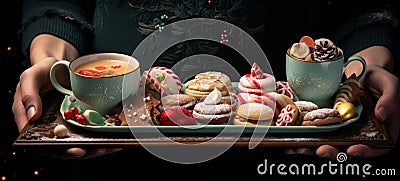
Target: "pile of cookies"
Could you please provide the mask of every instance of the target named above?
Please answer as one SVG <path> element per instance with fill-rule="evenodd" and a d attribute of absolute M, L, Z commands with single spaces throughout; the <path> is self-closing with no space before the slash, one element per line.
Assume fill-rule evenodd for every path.
<path fill-rule="evenodd" d="M 159 98 L 160 104 L 162 108 L 154 109 L 154 104 L 146 104 L 146 108 L 150 117 L 155 125 L 182 125 L 205 124 L 228 124 L 231 116 L 236 109 L 237 101 L 236 94 L 229 77 L 225 74 L 221 72 L 211 71 L 199 73 L 192 79 L 183 84 L 173 71 L 164 67 L 156 67 L 145 72 L 146 82 L 146 96 L 151 98 L 150 100 Z M 150 75 L 150 73 L 156 69 L 157 74 Z M 176 93 L 165 91 L 167 90 L 176 90 Z M 160 77 L 155 79 L 153 75 Z M 186 119 L 189 121 L 184 121 Z"/>

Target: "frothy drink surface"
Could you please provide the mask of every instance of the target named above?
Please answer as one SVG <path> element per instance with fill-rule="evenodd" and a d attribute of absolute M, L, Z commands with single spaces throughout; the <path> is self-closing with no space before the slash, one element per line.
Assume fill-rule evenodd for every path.
<path fill-rule="evenodd" d="M 117 60 L 93 60 L 95 61 L 91 61 L 83 63 L 75 68 L 74 72 L 81 75 L 89 77 L 109 77 L 121 75 L 134 70 L 136 68 L 133 66 L 128 64 L 128 62 Z"/>

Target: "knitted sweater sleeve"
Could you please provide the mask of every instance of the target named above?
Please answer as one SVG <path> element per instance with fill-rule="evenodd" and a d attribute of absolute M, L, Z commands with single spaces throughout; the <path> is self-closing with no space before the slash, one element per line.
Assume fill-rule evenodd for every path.
<path fill-rule="evenodd" d="M 378 45 L 386 47 L 394 53 L 397 52 L 398 44 L 397 40 L 398 40 L 399 33 L 398 18 L 394 12 L 390 9 L 381 9 L 362 14 L 353 19 L 339 29 L 336 35 L 336 40 L 342 47 L 346 52 L 346 56 L 350 56 L 360 51 L 369 47 Z"/>
<path fill-rule="evenodd" d="M 26 0 L 23 5 L 21 36 L 22 40 L 21 45 L 22 51 L 25 56 L 29 57 L 29 50 L 30 44 L 35 37 L 41 34 L 50 34 L 65 40 L 77 48 L 78 52 L 82 54 L 87 51 L 88 43 L 90 40 L 93 27 L 91 23 L 93 10 L 89 8 L 94 6 L 91 1 L 86 0 L 84 1 L 74 0 L 54 1 L 32 0 Z"/>

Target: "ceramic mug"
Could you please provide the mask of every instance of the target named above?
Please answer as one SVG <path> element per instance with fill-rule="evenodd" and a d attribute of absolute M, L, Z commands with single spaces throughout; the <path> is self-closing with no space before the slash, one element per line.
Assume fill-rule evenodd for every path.
<path fill-rule="evenodd" d="M 358 80 L 364 76 L 366 71 L 366 64 L 365 60 L 361 57 L 357 56 L 353 56 L 349 57 L 346 62 L 343 56 L 342 57 L 332 61 L 317 62 L 313 62 L 298 60 L 292 57 L 286 52 L 286 75 L 288 84 L 294 92 L 296 96 L 296 99 L 314 102 L 316 104 L 320 107 L 331 107 L 332 98 L 338 90 L 342 80 L 344 69 L 350 62 L 357 61 L 361 62 L 363 67 L 362 71 L 357 78 Z"/>
<path fill-rule="evenodd" d="M 140 65 L 137 59 L 128 55 L 116 53 L 98 53 L 79 57 L 71 62 L 69 61 L 61 60 L 57 62 L 51 67 L 50 76 L 51 82 L 56 90 L 69 96 L 69 100 L 75 102 L 83 108 L 81 109 L 89 109 L 94 110 L 103 115 L 109 114 L 111 110 L 122 104 L 122 101 L 128 97 L 137 93 L 139 88 L 140 80 Z M 68 67 L 70 84 L 70 89 L 62 86 L 56 79 L 57 67 L 61 66 Z"/>

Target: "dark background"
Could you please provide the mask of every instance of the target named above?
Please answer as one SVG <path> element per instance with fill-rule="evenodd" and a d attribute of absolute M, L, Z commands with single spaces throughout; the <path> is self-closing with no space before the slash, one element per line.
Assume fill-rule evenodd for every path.
<path fill-rule="evenodd" d="M 21 152 L 17 152 L 12 148 L 12 144 L 18 135 L 18 131 L 13 118 L 11 107 L 16 84 L 18 81 L 19 75 L 24 68 L 21 64 L 23 58 L 21 53 L 20 42 L 18 32 L 20 27 L 22 0 L 13 0 L 1 5 L 0 8 L 1 17 L 0 40 L 0 61 L 1 73 L 0 78 L 1 96 L 0 101 L 1 108 L 0 131 L 0 180 L 47 180 L 53 178 L 60 180 L 68 179 L 75 180 L 89 179 L 94 180 L 100 180 L 113 179 L 124 174 L 129 180 L 142 179 L 147 179 L 151 177 L 175 176 L 197 178 L 202 178 L 211 179 L 218 175 L 234 177 L 251 177 L 257 175 L 256 170 L 257 165 L 263 162 L 265 158 L 274 163 L 327 163 L 327 160 L 304 156 L 293 156 L 281 154 L 281 150 L 277 150 L 277 155 L 266 154 L 262 149 L 256 149 L 252 150 L 246 149 L 240 150 L 233 149 L 228 151 L 221 156 L 211 161 L 205 163 L 192 165 L 181 165 L 173 164 L 155 157 L 143 149 L 135 150 L 135 156 L 130 152 L 123 152 L 119 155 L 113 154 L 91 160 L 56 160 L 44 157 L 37 157 L 28 153 Z M 354 163 L 368 163 L 377 168 L 396 168 L 396 175 L 400 175 L 398 148 L 384 156 L 369 160 L 354 160 Z M 377 178 L 395 180 L 394 177 L 373 177 L 363 178 L 360 176 L 354 176 L 353 179 L 360 179 L 364 180 Z M 257 178 L 268 179 L 268 176 L 260 176 Z M 124 160 L 124 165 L 115 160 Z M 141 178 L 134 178 L 141 174 Z M 149 177 L 143 178 L 143 175 Z"/>

